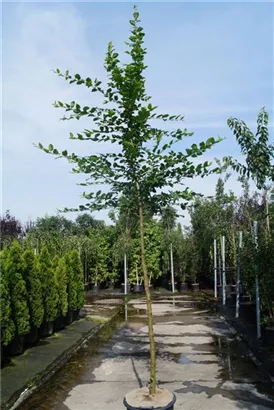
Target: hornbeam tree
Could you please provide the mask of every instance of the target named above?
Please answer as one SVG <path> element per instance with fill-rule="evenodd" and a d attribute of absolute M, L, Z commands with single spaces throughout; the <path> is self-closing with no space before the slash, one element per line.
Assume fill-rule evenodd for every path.
<path fill-rule="evenodd" d="M 157 127 L 155 120 L 176 123 L 183 121 L 184 117 L 180 115 L 159 114 L 156 107 L 150 102 L 151 98 L 146 93 L 144 72 L 146 68 L 145 62 L 144 31 L 140 24 L 138 9 L 134 7 L 133 17 L 130 21 L 131 32 L 125 53 L 129 56 L 130 61 L 125 64 L 120 63 L 119 55 L 110 41 L 108 45 L 104 67 L 108 76 L 105 87 L 99 79 L 84 78 L 78 73 L 73 75 L 68 71 L 55 70 L 57 75 L 64 78 L 68 83 L 86 87 L 93 93 L 100 93 L 103 103 L 99 106 L 82 106 L 74 101 L 66 103 L 59 101 L 54 103 L 54 107 L 63 108 L 68 114 L 61 119 L 68 120 L 90 117 L 92 128 L 76 134 L 70 133 L 70 139 L 83 141 L 89 143 L 97 142 L 101 143 L 108 142 L 121 148 L 112 152 L 81 156 L 66 150 L 60 151 L 51 144 L 47 148 L 39 142 L 38 147 L 47 153 L 67 159 L 73 166 L 73 172 L 86 174 L 86 179 L 81 185 L 86 186 L 101 184 L 106 186 L 106 192 L 94 189 L 90 192 L 84 192 L 83 197 L 87 202 L 74 209 L 65 208 L 64 211 L 91 211 L 118 207 L 120 197 L 128 198 L 131 206 L 135 206 L 135 211 L 139 218 L 139 227 L 141 258 L 146 298 L 150 348 L 150 395 L 156 394 L 156 358 L 151 301 L 144 237 L 144 209 L 149 209 L 154 215 L 168 205 L 192 199 L 195 193 L 184 185 L 187 179 L 197 176 L 203 177 L 214 171 L 209 162 L 194 163 L 197 157 L 203 154 L 221 140 L 211 137 L 198 145 L 194 143 L 182 153 L 182 144 L 177 151 L 173 145 L 194 134 L 176 126 L 172 131 Z M 177 187 L 183 184 L 183 190 Z"/>

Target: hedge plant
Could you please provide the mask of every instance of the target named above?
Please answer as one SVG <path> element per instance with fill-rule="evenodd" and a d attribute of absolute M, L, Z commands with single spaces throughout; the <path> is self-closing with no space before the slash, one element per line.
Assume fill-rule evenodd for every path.
<path fill-rule="evenodd" d="M 39 328 L 42 323 L 44 315 L 43 297 L 42 290 L 42 285 L 39 276 L 38 263 L 37 258 L 34 254 L 32 250 L 26 250 L 23 254 L 23 276 L 26 284 L 26 288 L 28 297 L 28 304 L 30 315 L 30 323 L 32 327 Z"/>
<path fill-rule="evenodd" d="M 49 253 L 46 247 L 43 247 L 38 257 L 38 268 L 42 286 L 42 290 L 44 309 L 44 322 L 49 322 L 53 321 L 57 318 L 58 300 L 58 296 L 57 285 Z"/>
<path fill-rule="evenodd" d="M 30 316 L 29 312 L 26 286 L 25 282 L 23 278 L 23 263 L 22 252 L 20 246 L 18 242 L 14 241 L 10 248 L 5 270 L 10 292 L 11 298 L 12 318 L 15 324 L 16 332 L 17 336 L 22 336 L 26 334 L 30 331 Z"/>

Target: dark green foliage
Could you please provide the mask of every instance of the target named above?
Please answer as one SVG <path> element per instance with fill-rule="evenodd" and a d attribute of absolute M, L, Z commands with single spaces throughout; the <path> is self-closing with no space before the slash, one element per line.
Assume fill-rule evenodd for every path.
<path fill-rule="evenodd" d="M 15 327 L 14 322 L 12 318 L 12 312 L 10 292 L 8 284 L 6 266 L 7 268 L 7 261 L 9 253 L 7 249 L 3 249 L 0 254 L 1 268 L 0 284 L 1 300 L 1 308 L 0 312 L 1 326 L 1 343 L 5 346 L 9 344 L 12 340 L 15 334 Z"/>
<path fill-rule="evenodd" d="M 15 324 L 16 330 L 17 335 L 24 335 L 28 333 L 30 329 L 30 316 L 28 306 L 26 285 L 23 276 L 23 265 L 22 252 L 18 242 L 14 241 L 10 248 L 6 266 L 6 273 L 11 297 L 12 317 Z"/>
<path fill-rule="evenodd" d="M 23 275 L 26 285 L 27 292 L 28 298 L 28 304 L 30 315 L 30 322 L 31 326 L 39 328 L 43 320 L 44 314 L 43 300 L 42 291 L 42 287 L 39 275 L 37 258 L 31 250 L 26 250 L 23 254 Z"/>
<path fill-rule="evenodd" d="M 83 272 L 80 259 L 79 257 L 79 253 L 76 251 L 72 251 L 69 256 L 70 260 L 70 265 L 72 270 L 73 280 L 75 288 L 76 294 L 75 304 L 72 309 L 79 309 L 83 307 L 84 303 L 84 291 L 83 276 Z"/>
<path fill-rule="evenodd" d="M 68 304 L 67 283 L 68 279 L 67 270 L 67 265 L 65 261 L 64 257 L 57 260 L 53 261 L 55 275 L 56 279 L 58 294 L 58 315 L 62 315 L 65 316 L 68 310 Z"/>
<path fill-rule="evenodd" d="M 41 279 L 44 310 L 44 322 L 49 322 L 55 320 L 57 316 L 58 298 L 57 286 L 51 260 L 47 248 L 43 247 L 38 257 L 38 266 L 40 281 Z"/>

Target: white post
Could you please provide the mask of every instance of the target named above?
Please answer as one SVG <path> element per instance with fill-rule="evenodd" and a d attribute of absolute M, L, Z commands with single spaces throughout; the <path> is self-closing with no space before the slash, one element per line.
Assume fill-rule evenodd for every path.
<path fill-rule="evenodd" d="M 174 272 L 173 257 L 173 252 L 172 243 L 170 246 L 170 252 L 171 268 L 171 274 L 172 286 L 172 290 L 173 294 L 175 292 L 174 277 Z"/>
<path fill-rule="evenodd" d="M 222 271 L 222 289 L 223 301 L 223 305 L 227 304 L 226 303 L 226 280 L 225 263 L 225 236 L 222 236 Z"/>
<path fill-rule="evenodd" d="M 214 241 L 214 297 L 217 298 L 217 243 L 215 238 Z"/>
<path fill-rule="evenodd" d="M 239 231 L 238 253 L 237 270 L 236 289 L 236 308 L 235 317 L 238 318 L 239 318 L 239 314 L 240 296 L 240 277 L 241 259 L 242 241 L 242 231 Z"/>
<path fill-rule="evenodd" d="M 257 338 L 260 339 L 261 337 L 261 330 L 260 319 L 261 321 L 260 314 L 260 292 L 259 287 L 258 268 L 257 261 L 256 259 L 255 266 L 255 274 L 256 274 L 255 278 L 256 298 L 256 316 L 257 334 Z M 258 225 L 257 221 L 254 221 L 253 224 L 254 241 L 256 249 L 257 251 L 258 245 Z M 257 260 L 257 255 L 256 258 Z"/>
<path fill-rule="evenodd" d="M 126 296 L 127 294 L 127 261 L 126 252 L 124 255 L 124 285 L 125 287 L 124 292 Z"/>

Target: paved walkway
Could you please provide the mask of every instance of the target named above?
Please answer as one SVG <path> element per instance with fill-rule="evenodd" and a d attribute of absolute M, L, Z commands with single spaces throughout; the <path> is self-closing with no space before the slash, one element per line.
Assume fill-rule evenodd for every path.
<path fill-rule="evenodd" d="M 244 345 L 236 339 L 233 329 L 207 309 L 194 307 L 190 295 L 173 297 L 160 297 L 153 301 L 153 309 L 155 320 L 155 332 L 157 347 L 157 378 L 161 385 L 174 392 L 178 398 L 174 409 L 195 410 L 261 410 L 274 409 L 274 399 L 272 387 L 265 374 L 262 373 L 250 359 Z M 149 349 L 146 321 L 146 307 L 144 299 L 130 301 L 126 311 L 126 323 L 121 325 L 109 340 L 109 333 L 99 340 L 97 346 L 87 344 L 85 349 L 76 356 L 30 401 L 20 408 L 26 410 L 34 409 L 45 410 L 119 410 L 123 408 L 122 401 L 126 391 L 145 385 L 149 378 L 149 369 L 148 365 Z M 110 304 L 110 300 L 100 302 Z"/>

